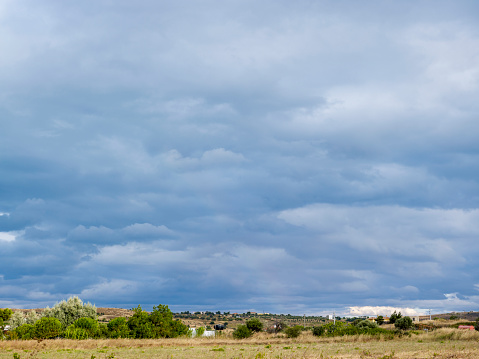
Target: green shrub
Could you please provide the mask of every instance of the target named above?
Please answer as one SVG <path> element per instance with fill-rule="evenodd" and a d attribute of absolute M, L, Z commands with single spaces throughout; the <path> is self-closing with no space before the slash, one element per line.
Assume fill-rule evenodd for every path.
<path fill-rule="evenodd" d="M 12 331 L 10 332 L 11 339 L 17 339 L 26 340 L 33 339 L 34 337 L 34 325 L 28 324 L 24 324 L 20 326 L 19 326 Z"/>
<path fill-rule="evenodd" d="M 140 339 L 149 338 L 153 338 L 154 336 L 151 323 L 149 320 L 149 316 L 147 312 L 143 311 L 139 304 L 137 308 L 133 309 L 135 313 L 128 319 L 127 324 L 130 330 L 132 338 Z"/>
<path fill-rule="evenodd" d="M 13 311 L 11 309 L 7 308 L 3 309 L 0 309 L 0 319 L 1 319 L 5 322 L 9 320 L 13 313 Z"/>
<path fill-rule="evenodd" d="M 475 330 L 478 331 L 479 331 L 479 322 L 478 320 L 474 326 Z"/>
<path fill-rule="evenodd" d="M 315 326 L 312 331 L 313 335 L 317 336 L 321 336 L 324 335 L 325 331 L 325 330 L 324 326 Z"/>
<path fill-rule="evenodd" d="M 205 330 L 205 327 L 200 327 L 196 329 L 196 336 L 200 337 L 204 334 Z"/>
<path fill-rule="evenodd" d="M 100 335 L 100 329 L 98 321 L 94 319 L 87 317 L 83 317 L 76 320 L 73 325 L 74 327 L 85 330 L 88 334 L 89 339 L 90 338 L 98 338 Z"/>
<path fill-rule="evenodd" d="M 86 329 L 82 328 L 76 327 L 72 324 L 73 325 L 68 326 L 66 330 L 64 331 L 63 336 L 64 338 L 69 339 L 80 340 L 89 339 L 90 337 L 89 333 Z"/>
<path fill-rule="evenodd" d="M 263 323 L 257 318 L 253 318 L 251 319 L 246 321 L 246 326 L 253 332 L 260 332 L 263 328 Z"/>
<path fill-rule="evenodd" d="M 252 331 L 245 325 L 239 325 L 233 333 L 233 337 L 236 339 L 242 339 L 250 337 L 252 335 Z"/>
<path fill-rule="evenodd" d="M 122 317 L 112 319 L 107 325 L 108 331 L 108 337 L 113 338 L 126 338 L 130 337 L 130 330 L 127 324 L 127 322 L 126 318 Z"/>
<path fill-rule="evenodd" d="M 333 336 L 339 334 L 341 331 L 346 325 L 344 322 L 336 321 L 336 323 L 332 323 L 332 322 L 325 324 L 324 327 L 326 331 L 328 336 Z M 354 326 L 349 326 L 352 327 Z"/>
<path fill-rule="evenodd" d="M 34 324 L 33 328 L 34 338 L 39 339 L 48 339 L 57 337 L 62 334 L 62 325 L 60 321 L 56 318 L 47 317 L 43 317 Z"/>
<path fill-rule="evenodd" d="M 143 311 L 140 305 L 134 309 L 134 315 L 128 319 L 127 324 L 130 330 L 131 337 L 136 338 L 170 338 L 188 334 L 188 327 L 179 320 L 173 320 L 173 314 L 167 305 L 160 305 L 153 307 L 153 311 L 149 315 L 147 312 Z"/>
<path fill-rule="evenodd" d="M 372 321 L 365 319 L 366 320 L 362 320 L 356 323 L 355 326 L 360 329 L 378 328 L 379 327 L 378 324 Z"/>
<path fill-rule="evenodd" d="M 396 328 L 404 330 L 408 329 L 412 327 L 412 320 L 410 317 L 406 316 L 401 318 L 400 318 L 395 321 L 395 326 Z"/>
<path fill-rule="evenodd" d="M 301 331 L 302 327 L 298 325 L 291 327 L 285 329 L 284 331 L 288 338 L 294 338 L 298 337 L 301 333 Z"/>

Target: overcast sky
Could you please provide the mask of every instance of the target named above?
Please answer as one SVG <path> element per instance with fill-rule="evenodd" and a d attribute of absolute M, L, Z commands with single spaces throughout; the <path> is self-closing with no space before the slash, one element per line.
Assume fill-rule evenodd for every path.
<path fill-rule="evenodd" d="M 389 314 L 396 307 L 407 313 L 479 310 L 479 3 L 475 1 L 375 1 L 247 0 L 215 1 L 0 0 L 0 307 L 43 307 L 74 295 L 99 306 L 130 307 L 167 304 L 174 310 L 220 310 L 310 314 Z"/>

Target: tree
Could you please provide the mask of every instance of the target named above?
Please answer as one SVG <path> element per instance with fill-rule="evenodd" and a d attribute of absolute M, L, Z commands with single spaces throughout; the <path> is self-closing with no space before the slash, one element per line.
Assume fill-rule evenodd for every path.
<path fill-rule="evenodd" d="M 29 324 L 33 325 L 41 317 L 35 312 L 37 311 L 32 310 L 28 312 L 25 319 L 26 319 L 26 323 Z"/>
<path fill-rule="evenodd" d="M 260 332 L 263 328 L 263 323 L 257 318 L 253 318 L 251 319 L 246 321 L 246 325 L 248 328 L 249 329 L 254 332 Z"/>
<path fill-rule="evenodd" d="M 49 339 L 57 337 L 62 333 L 62 324 L 57 318 L 49 317 L 43 317 L 35 323 L 33 327 L 33 331 L 35 339 Z"/>
<path fill-rule="evenodd" d="M 394 324 L 397 320 L 401 318 L 402 316 L 401 312 L 397 313 L 396 312 L 395 310 L 391 315 L 389 321 L 392 324 Z"/>
<path fill-rule="evenodd" d="M 153 307 L 153 311 L 149 315 L 147 312 L 143 311 L 140 305 L 137 308 L 133 309 L 135 313 L 128 319 L 127 324 L 130 330 L 130 335 L 134 338 L 169 338 L 176 337 L 180 335 L 187 335 L 188 331 L 188 327 L 179 320 L 173 320 L 173 314 L 167 305 L 160 305 Z"/>
<path fill-rule="evenodd" d="M 173 314 L 167 305 L 158 304 L 158 306 L 154 306 L 152 312 L 149 317 L 150 323 L 151 321 L 153 327 L 154 337 L 172 338 L 181 335 L 186 335 L 188 331 L 188 327 L 178 320 L 173 320 Z"/>
<path fill-rule="evenodd" d="M 412 327 L 412 320 L 409 316 L 405 316 L 400 318 L 395 321 L 395 327 L 399 329 L 406 330 Z"/>
<path fill-rule="evenodd" d="M 134 313 L 128 320 L 127 323 L 133 338 L 141 339 L 146 338 L 153 338 L 152 326 L 149 320 L 147 312 L 143 311 L 140 305 L 138 307 L 133 309 Z"/>
<path fill-rule="evenodd" d="M 385 321 L 383 316 L 379 315 L 376 319 L 376 323 L 379 325 L 382 325 L 384 322 Z"/>
<path fill-rule="evenodd" d="M 16 311 L 11 317 L 9 321 L 10 326 L 10 330 L 13 330 L 27 323 L 25 315 L 21 312 L 20 311 Z"/>
<path fill-rule="evenodd" d="M 59 320 L 63 326 L 65 328 L 74 323 L 78 319 L 84 317 L 88 317 L 96 320 L 97 315 L 95 306 L 89 303 L 84 303 L 80 298 L 76 297 L 71 297 L 66 301 L 64 300 L 60 302 L 55 304 L 52 308 L 47 308 L 43 311 L 42 316 L 47 317 L 55 318 Z"/>

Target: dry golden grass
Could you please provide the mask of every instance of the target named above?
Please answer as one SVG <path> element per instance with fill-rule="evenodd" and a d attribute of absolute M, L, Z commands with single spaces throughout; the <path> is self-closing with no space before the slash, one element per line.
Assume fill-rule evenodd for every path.
<path fill-rule="evenodd" d="M 298 339 L 289 339 L 281 335 L 272 335 L 260 333 L 246 340 L 235 340 L 228 336 L 213 338 L 184 338 L 145 340 L 121 339 L 87 340 L 82 341 L 68 340 L 20 341 L 0 341 L 0 359 L 13 358 L 15 352 L 22 358 L 50 358 L 55 359 L 66 358 L 105 359 L 120 358 L 124 359 L 143 358 L 223 358 L 227 359 L 240 358 L 272 358 L 375 359 L 428 359 L 432 358 L 443 359 L 460 359 L 479 358 L 479 332 L 453 329 L 440 329 L 433 332 L 413 334 L 389 340 L 384 337 L 354 336 L 323 338 L 314 337 L 311 333 L 303 333 Z"/>

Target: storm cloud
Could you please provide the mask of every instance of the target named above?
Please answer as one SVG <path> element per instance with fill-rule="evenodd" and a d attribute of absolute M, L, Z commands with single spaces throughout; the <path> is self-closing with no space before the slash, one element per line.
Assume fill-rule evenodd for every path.
<path fill-rule="evenodd" d="M 401 308 L 412 312 L 478 309 L 479 269 L 477 240 L 479 232 L 479 47 L 478 4 L 474 1 L 364 1 L 262 1 L 94 1 L 70 2 L 19 0 L 0 3 L 0 307 L 44 307 L 74 294 L 99 306 L 170 305 L 173 310 L 221 310 L 321 314 L 330 313 L 369 314 Z"/>

